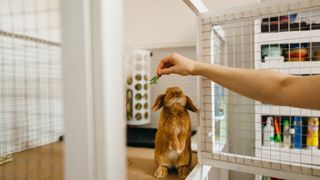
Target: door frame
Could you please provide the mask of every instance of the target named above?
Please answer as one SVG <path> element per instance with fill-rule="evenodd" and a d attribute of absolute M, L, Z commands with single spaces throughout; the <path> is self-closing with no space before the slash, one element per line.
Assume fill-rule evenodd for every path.
<path fill-rule="evenodd" d="M 122 44 L 122 0 L 113 1 L 111 0 L 60 0 L 62 32 L 63 72 L 64 109 L 65 135 L 64 157 L 65 167 L 65 179 L 89 180 L 116 179 L 126 179 L 125 119 L 124 114 L 124 96 L 123 71 Z"/>

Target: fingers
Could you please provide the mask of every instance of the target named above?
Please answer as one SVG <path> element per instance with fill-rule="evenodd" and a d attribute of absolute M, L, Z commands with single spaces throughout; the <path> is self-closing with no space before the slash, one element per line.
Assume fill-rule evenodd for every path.
<path fill-rule="evenodd" d="M 161 75 L 161 73 L 160 72 L 165 69 L 169 68 L 174 65 L 172 56 L 168 56 L 162 59 L 157 67 L 157 73 L 160 77 Z"/>
<path fill-rule="evenodd" d="M 163 69 L 158 72 L 158 75 L 162 76 L 160 75 L 165 75 L 170 74 L 175 72 L 175 67 L 173 66 L 170 67 L 165 69 Z"/>
<path fill-rule="evenodd" d="M 169 57 L 166 57 L 160 61 L 159 66 L 158 64 L 158 69 L 162 69 L 169 65 L 173 65 L 173 60 L 171 56 L 167 56 Z"/>
<path fill-rule="evenodd" d="M 164 64 L 173 64 L 174 63 L 173 60 L 173 56 L 171 55 L 172 56 L 168 56 L 162 59 L 161 62 Z"/>

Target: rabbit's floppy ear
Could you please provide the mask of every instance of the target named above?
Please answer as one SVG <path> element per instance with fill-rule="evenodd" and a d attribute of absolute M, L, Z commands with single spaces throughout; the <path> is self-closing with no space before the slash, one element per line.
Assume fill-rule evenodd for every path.
<path fill-rule="evenodd" d="M 190 97 L 186 96 L 186 101 L 187 99 L 186 103 L 185 107 L 187 107 L 185 108 L 193 112 L 198 112 L 199 111 L 195 106 Z"/>
<path fill-rule="evenodd" d="M 165 94 L 160 94 L 156 99 L 156 100 L 153 106 L 152 105 L 152 110 L 155 111 L 156 111 L 162 107 L 163 106 L 163 102 L 164 100 Z"/>

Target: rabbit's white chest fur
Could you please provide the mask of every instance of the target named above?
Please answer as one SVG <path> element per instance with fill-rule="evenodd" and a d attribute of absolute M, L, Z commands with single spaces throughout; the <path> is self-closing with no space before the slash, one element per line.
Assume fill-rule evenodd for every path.
<path fill-rule="evenodd" d="M 173 150 L 172 149 L 169 145 L 169 149 L 171 150 L 167 151 L 167 155 L 169 159 L 173 161 L 177 160 L 179 156 L 181 153 L 181 151 L 177 151 Z M 175 127 L 173 130 L 176 135 L 179 135 L 181 132 L 181 127 Z"/>
<path fill-rule="evenodd" d="M 173 161 L 177 160 L 181 153 L 182 152 L 178 152 L 173 150 L 169 150 L 168 152 L 167 150 L 167 157 L 172 161 Z"/>
<path fill-rule="evenodd" d="M 177 136 L 178 135 L 181 133 L 181 127 L 177 127 L 175 129 L 174 127 L 174 132 Z"/>

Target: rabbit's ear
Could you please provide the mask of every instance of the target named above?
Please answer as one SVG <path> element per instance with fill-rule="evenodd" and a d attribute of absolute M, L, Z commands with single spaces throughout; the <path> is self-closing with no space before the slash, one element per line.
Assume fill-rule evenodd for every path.
<path fill-rule="evenodd" d="M 163 105 L 163 101 L 164 101 L 165 94 L 160 94 L 156 99 L 156 100 L 153 106 L 152 105 L 152 110 L 155 111 L 159 110 Z"/>
<path fill-rule="evenodd" d="M 193 112 L 198 112 L 199 111 L 195 106 L 191 99 L 191 97 L 190 99 L 187 95 L 186 97 L 187 101 L 186 102 L 186 106 L 185 104 L 186 109 L 187 109 Z"/>

